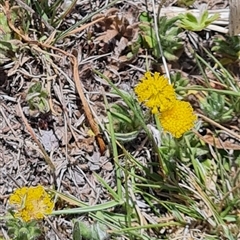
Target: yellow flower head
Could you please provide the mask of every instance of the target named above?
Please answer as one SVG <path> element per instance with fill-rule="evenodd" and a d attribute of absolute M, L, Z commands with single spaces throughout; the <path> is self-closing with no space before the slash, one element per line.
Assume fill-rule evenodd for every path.
<path fill-rule="evenodd" d="M 38 185 L 40 186 L 34 187 L 25 187 L 18 189 L 10 196 L 9 201 L 10 205 L 15 205 L 16 209 L 14 216 L 15 217 L 21 218 L 25 221 L 27 222 L 36 219 L 42 219 L 46 214 L 50 214 L 53 210 L 54 204 L 50 197 L 42 186 Z"/>
<path fill-rule="evenodd" d="M 155 72 L 153 76 L 150 72 L 146 72 L 140 83 L 135 87 L 135 92 L 137 95 L 139 102 L 143 102 L 148 108 L 152 109 L 152 113 L 157 113 L 160 111 L 164 111 L 172 108 L 176 100 L 176 95 L 173 86 L 169 84 L 167 78 L 163 76 L 162 76 L 157 72 Z"/>
<path fill-rule="evenodd" d="M 172 134 L 174 137 L 179 138 L 186 132 L 190 130 L 194 125 L 194 121 L 195 122 L 197 118 L 193 111 L 192 107 L 191 107 L 190 103 L 182 101 L 177 100 L 175 103 L 174 107 L 168 110 L 161 112 L 160 117 L 160 122 L 163 129 L 168 132 Z"/>

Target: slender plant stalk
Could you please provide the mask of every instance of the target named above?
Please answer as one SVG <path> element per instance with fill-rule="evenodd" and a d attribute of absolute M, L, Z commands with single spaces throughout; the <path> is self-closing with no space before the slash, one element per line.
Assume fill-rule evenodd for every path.
<path fill-rule="evenodd" d="M 122 187 L 121 180 L 120 165 L 118 155 L 119 155 L 118 153 L 115 135 L 113 124 L 113 121 L 109 106 L 105 93 L 103 92 L 104 90 L 102 89 L 104 101 L 106 107 L 109 124 L 109 129 L 111 141 L 112 148 L 114 160 L 116 172 L 117 190 L 119 198 L 122 199 L 123 199 Z"/>

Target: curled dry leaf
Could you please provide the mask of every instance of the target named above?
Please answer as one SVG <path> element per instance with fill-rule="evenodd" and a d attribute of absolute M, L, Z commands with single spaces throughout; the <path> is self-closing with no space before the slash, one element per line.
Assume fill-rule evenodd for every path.
<path fill-rule="evenodd" d="M 201 140 L 210 145 L 219 149 L 238 150 L 240 150 L 240 145 L 232 142 L 228 140 L 227 141 L 223 141 L 219 138 L 215 137 L 213 133 L 209 130 L 207 130 L 207 134 L 203 136 L 196 131 L 193 132 L 201 139 Z"/>
<path fill-rule="evenodd" d="M 80 149 L 84 149 L 86 152 L 91 153 L 93 152 L 94 148 L 93 144 L 95 140 L 95 137 L 94 136 L 90 137 L 79 139 L 78 143 L 79 142 Z"/>
<path fill-rule="evenodd" d="M 136 16 L 130 11 L 126 12 L 120 12 L 119 9 L 111 8 L 105 15 L 101 14 L 95 16 L 92 20 L 97 20 L 95 19 L 104 18 L 95 25 L 96 28 L 94 32 L 98 32 L 101 34 L 95 39 L 95 43 L 98 43 L 101 48 L 101 52 L 105 53 L 110 50 L 115 53 L 114 54 L 113 58 L 118 59 L 123 55 L 124 51 L 127 47 L 132 45 L 133 43 L 137 41 L 138 37 L 138 24 Z M 128 58 L 121 58 L 125 61 Z"/>

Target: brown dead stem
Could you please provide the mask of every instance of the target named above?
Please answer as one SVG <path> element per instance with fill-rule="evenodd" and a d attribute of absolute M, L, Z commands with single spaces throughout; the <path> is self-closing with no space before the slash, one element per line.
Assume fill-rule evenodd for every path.
<path fill-rule="evenodd" d="M 106 148 L 105 144 L 100 133 L 98 125 L 95 121 L 93 117 L 93 115 L 90 108 L 85 96 L 84 93 L 81 81 L 79 75 L 78 67 L 78 63 L 77 59 L 74 55 L 53 46 L 36 41 L 32 41 L 27 35 L 23 35 L 14 25 L 11 20 L 11 10 L 9 6 L 9 1 L 5 1 L 5 9 L 8 22 L 10 28 L 17 34 L 20 36 L 22 40 L 30 44 L 31 45 L 35 45 L 43 49 L 45 48 L 54 50 L 59 52 L 69 57 L 73 66 L 73 76 L 78 93 L 82 103 L 84 112 L 85 112 L 86 116 L 91 128 L 95 135 L 98 145 L 99 145 L 100 153 L 103 154 Z M 89 27 L 89 24 L 88 24 L 84 27 L 78 28 L 82 30 L 83 30 L 87 27 Z M 34 140 L 37 141 L 36 137 Z"/>
<path fill-rule="evenodd" d="M 40 149 L 43 155 L 45 160 L 50 167 L 53 172 L 55 172 L 55 166 L 51 159 L 48 155 L 44 148 L 37 138 L 33 130 L 29 124 L 23 113 L 20 103 L 20 99 L 19 97 L 18 104 L 18 110 L 25 125 L 29 133 Z"/>

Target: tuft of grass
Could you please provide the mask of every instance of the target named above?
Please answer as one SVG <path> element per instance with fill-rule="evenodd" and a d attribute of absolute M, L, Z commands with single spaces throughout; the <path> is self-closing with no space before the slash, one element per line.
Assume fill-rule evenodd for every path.
<path fill-rule="evenodd" d="M 229 161 L 228 153 L 213 147 L 209 153 L 208 147 L 191 131 L 180 139 L 173 139 L 167 134 L 160 134 L 161 144 L 157 145 L 152 133 L 149 129 L 148 124 L 154 124 L 152 119 L 144 119 L 142 113 L 138 113 L 133 105 L 133 101 L 129 101 L 129 96 L 117 89 L 112 82 L 97 71 L 94 71 L 109 82 L 124 103 L 126 109 L 133 111 L 142 129 L 149 138 L 148 145 L 152 151 L 145 150 L 145 159 L 143 160 L 127 150 L 126 143 L 117 141 L 116 126 L 113 120 L 116 115 L 112 112 L 106 97 L 104 97 L 108 116 L 108 128 L 107 133 L 110 140 L 116 173 L 116 191 L 113 191 L 109 185 L 103 179 L 96 175 L 99 181 L 105 188 L 114 200 L 98 206 L 90 206 L 74 209 L 54 212 L 53 214 L 60 214 L 81 213 L 89 211 L 91 216 L 98 222 L 110 227 L 110 235 L 118 237 L 122 235 L 131 239 L 164 239 L 166 235 L 171 236 L 166 229 L 185 229 L 194 232 L 194 228 L 189 230 L 189 226 L 196 225 L 201 225 L 204 229 L 200 236 L 206 239 L 218 239 L 223 237 L 227 239 L 236 239 L 238 234 L 239 218 L 236 212 L 239 207 L 239 171 L 232 173 L 232 168 L 236 169 L 239 164 L 234 167 L 235 160 Z M 154 216 L 146 214 L 140 206 L 146 206 Z M 110 206 L 115 207 L 109 213 L 105 212 Z M 163 175 L 159 166 L 163 166 L 165 170 Z M 100 211 L 103 216 L 100 220 L 97 215 Z M 223 91 L 215 94 L 224 94 Z M 164 229 L 164 234 L 159 233 Z M 233 91 L 228 88 L 229 93 Z M 161 159 L 161 164 L 159 165 L 159 159 Z"/>

